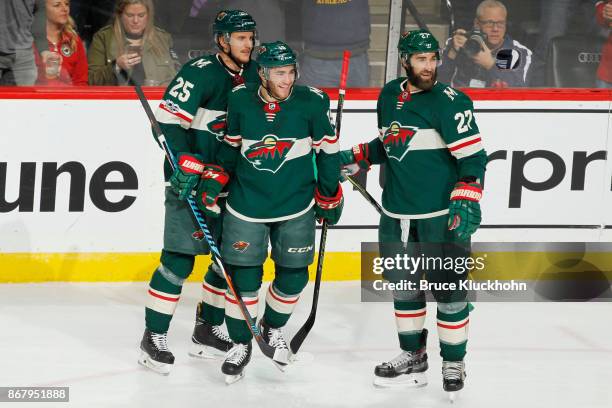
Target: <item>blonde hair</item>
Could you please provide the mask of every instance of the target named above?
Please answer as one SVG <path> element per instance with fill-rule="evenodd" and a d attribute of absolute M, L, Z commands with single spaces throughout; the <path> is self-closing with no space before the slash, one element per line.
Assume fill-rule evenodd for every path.
<path fill-rule="evenodd" d="M 151 44 L 152 49 L 155 54 L 159 56 L 163 55 L 163 49 L 161 41 L 154 27 L 154 8 L 151 0 L 119 0 L 116 5 L 114 13 L 112 26 L 113 28 L 114 37 L 117 47 L 117 52 L 119 56 L 125 52 L 125 31 L 121 22 L 121 16 L 126 8 L 131 5 L 139 4 L 144 6 L 147 11 L 147 23 L 143 35 L 143 47 L 147 44 Z"/>
<path fill-rule="evenodd" d="M 68 15 L 68 20 L 66 24 L 63 25 L 60 31 L 60 44 L 68 44 L 70 49 L 72 53 L 76 52 L 77 44 L 77 40 L 78 34 L 76 30 L 76 24 L 72 17 Z M 68 1 L 68 5 L 70 5 L 70 1 Z"/>
<path fill-rule="evenodd" d="M 72 17 L 69 16 L 67 23 L 63 26 L 60 34 L 60 38 L 65 39 L 69 39 L 68 43 L 70 49 L 72 53 L 76 52 L 78 34 L 76 30 L 76 25 Z"/>
<path fill-rule="evenodd" d="M 496 0 L 484 0 L 477 6 L 476 13 L 477 18 L 480 18 L 484 12 L 485 7 L 486 8 L 499 8 L 503 10 L 507 17 L 507 9 L 505 5 L 500 1 Z"/>

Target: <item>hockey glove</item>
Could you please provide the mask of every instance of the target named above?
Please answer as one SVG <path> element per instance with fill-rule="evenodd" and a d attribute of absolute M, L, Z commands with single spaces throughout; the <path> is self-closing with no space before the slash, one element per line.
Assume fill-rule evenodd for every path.
<path fill-rule="evenodd" d="M 197 186 L 204 168 L 204 163 L 202 163 L 202 159 L 200 155 L 189 153 L 178 153 L 178 164 L 170 178 L 170 184 L 171 188 L 178 196 L 179 200 L 186 200 L 188 197 Z"/>
<path fill-rule="evenodd" d="M 354 146 L 352 149 L 348 150 L 340 151 L 339 155 L 342 167 L 341 172 L 341 181 L 346 181 L 346 177 L 355 175 L 362 171 L 369 171 L 371 163 L 368 158 L 369 148 L 367 143 L 363 143 Z"/>
<path fill-rule="evenodd" d="M 451 193 L 449 211 L 449 217 L 448 224 L 449 230 L 455 230 L 459 239 L 466 240 L 477 230 L 481 222 L 481 213 L 479 201 L 482 197 L 482 188 L 480 184 L 476 182 L 472 182 L 468 183 L 461 181 L 456 183 L 454 189 Z"/>
<path fill-rule="evenodd" d="M 329 225 L 335 225 L 338 221 L 341 215 L 343 207 L 343 196 L 341 184 L 338 184 L 338 189 L 336 195 L 333 197 L 325 197 L 320 194 L 318 188 L 315 191 L 315 217 L 322 223 L 322 219 L 326 219 Z"/>
<path fill-rule="evenodd" d="M 229 180 L 229 176 L 221 166 L 206 163 L 197 192 L 198 199 L 196 201 L 200 209 L 207 215 L 213 217 L 218 217 L 221 210 L 217 203 L 220 193 Z"/>

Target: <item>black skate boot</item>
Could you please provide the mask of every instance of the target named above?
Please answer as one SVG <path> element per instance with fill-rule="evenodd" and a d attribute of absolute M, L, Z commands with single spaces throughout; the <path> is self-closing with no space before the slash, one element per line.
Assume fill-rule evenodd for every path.
<path fill-rule="evenodd" d="M 138 363 L 162 375 L 168 375 L 174 362 L 174 357 L 167 347 L 167 333 L 153 333 L 146 328 L 140 345 L 141 353 Z"/>
<path fill-rule="evenodd" d="M 427 379 L 425 372 L 428 368 L 426 348 L 427 329 L 423 329 L 421 335 L 421 348 L 414 352 L 410 352 L 404 351 L 390 361 L 381 364 L 375 367 L 374 385 L 378 387 L 394 387 L 398 386 L 413 387 L 421 387 L 427 385 Z"/>
<path fill-rule="evenodd" d="M 258 327 L 260 331 L 265 342 L 276 349 L 275 355 L 285 355 L 289 356 L 290 352 L 286 341 L 282 332 L 280 328 L 272 328 L 266 323 L 263 317 L 258 323 Z M 287 364 L 274 360 L 272 360 L 277 367 L 282 371 L 285 371 Z"/>
<path fill-rule="evenodd" d="M 456 397 L 456 393 L 464 387 L 464 381 L 466 376 L 465 367 L 465 363 L 462 361 L 443 361 L 442 365 L 443 383 L 443 390 L 449 392 L 449 397 L 452 403 Z"/>
<path fill-rule="evenodd" d="M 244 369 L 251 359 L 252 349 L 252 345 L 251 342 L 244 344 L 238 343 L 233 345 L 233 346 L 228 352 L 224 362 L 222 365 L 222 373 L 226 375 L 225 382 L 229 385 L 234 383 L 244 377 Z"/>
<path fill-rule="evenodd" d="M 198 316 L 200 308 L 198 308 L 195 325 L 192 337 L 192 343 L 188 354 L 193 357 L 210 359 L 223 356 L 232 348 L 233 344 L 228 335 L 223 332 L 219 326 L 214 326 L 206 322 Z"/>

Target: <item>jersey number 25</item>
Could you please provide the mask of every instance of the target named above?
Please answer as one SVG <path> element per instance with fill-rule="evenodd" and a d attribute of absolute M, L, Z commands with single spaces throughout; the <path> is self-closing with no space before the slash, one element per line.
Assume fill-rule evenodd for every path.
<path fill-rule="evenodd" d="M 170 91 L 169 90 L 170 95 L 176 98 L 181 102 L 185 102 L 189 99 L 190 95 L 190 89 L 194 87 L 194 84 L 188 81 L 184 81 L 183 77 L 177 77 L 176 80 L 176 84 L 172 87 Z"/>

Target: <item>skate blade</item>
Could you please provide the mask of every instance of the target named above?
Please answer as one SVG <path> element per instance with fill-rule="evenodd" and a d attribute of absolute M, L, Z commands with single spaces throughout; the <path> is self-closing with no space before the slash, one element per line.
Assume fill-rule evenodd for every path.
<path fill-rule="evenodd" d="M 141 350 L 141 354 L 137 362 L 144 367 L 149 369 L 158 374 L 166 376 L 170 373 L 173 364 L 169 364 L 157 362 L 151 359 L 149 355 L 145 352 Z"/>
<path fill-rule="evenodd" d="M 425 373 L 412 373 L 410 374 L 403 374 L 393 378 L 379 377 L 375 375 L 373 385 L 378 388 L 418 388 L 426 386 L 428 383 L 427 377 Z"/>
<path fill-rule="evenodd" d="M 206 359 L 219 359 L 224 356 L 225 356 L 226 352 L 217 349 L 213 347 L 194 343 L 193 342 L 189 350 L 188 355 L 195 358 Z"/>
<path fill-rule="evenodd" d="M 230 385 L 235 383 L 242 379 L 244 376 L 244 370 L 243 372 L 237 375 L 226 375 L 225 377 L 225 381 L 226 385 Z"/>

